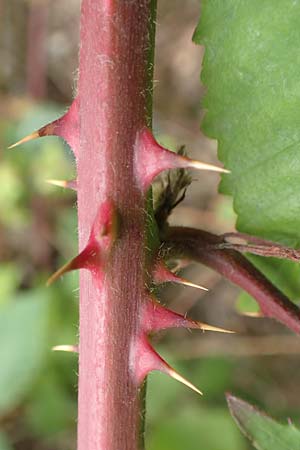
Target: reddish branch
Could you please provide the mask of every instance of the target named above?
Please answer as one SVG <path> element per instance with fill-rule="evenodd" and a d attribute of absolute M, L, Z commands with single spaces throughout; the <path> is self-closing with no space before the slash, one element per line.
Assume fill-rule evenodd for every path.
<path fill-rule="evenodd" d="M 185 258 L 205 264 L 215 270 L 234 283 L 242 288 L 255 298 L 259 304 L 262 312 L 267 317 L 271 317 L 276 319 L 298 333 L 300 333 L 300 309 L 294 304 L 243 256 L 236 251 L 231 249 L 217 249 L 224 244 L 223 236 L 217 236 L 208 232 L 190 228 L 170 227 L 164 243 L 164 248 L 168 252 L 170 257 L 176 257 Z"/>
<path fill-rule="evenodd" d="M 216 244 L 216 248 L 223 249 L 231 249 L 236 250 L 242 253 L 246 252 L 266 257 L 273 257 L 283 259 L 288 259 L 292 261 L 299 262 L 300 260 L 300 251 L 292 248 L 287 247 L 271 241 L 263 239 L 243 233 L 231 232 L 231 233 L 222 234 L 223 242 Z"/>

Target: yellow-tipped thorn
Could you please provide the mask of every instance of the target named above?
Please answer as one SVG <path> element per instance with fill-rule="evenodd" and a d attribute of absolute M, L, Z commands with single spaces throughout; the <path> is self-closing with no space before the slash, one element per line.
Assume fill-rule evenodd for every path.
<path fill-rule="evenodd" d="M 58 351 L 69 352 L 78 353 L 78 346 L 74 345 L 59 345 L 52 347 L 52 351 Z"/>
<path fill-rule="evenodd" d="M 257 312 L 240 312 L 238 313 L 242 316 L 256 318 L 262 318 L 265 316 L 259 311 Z"/>
<path fill-rule="evenodd" d="M 183 285 L 195 288 L 206 291 L 210 290 L 209 289 L 200 285 L 193 283 L 183 278 L 179 277 L 178 278 L 178 283 Z"/>
<path fill-rule="evenodd" d="M 67 272 L 68 272 L 74 269 L 73 265 L 74 261 L 75 260 L 68 261 L 65 265 L 58 269 L 55 273 L 51 275 L 49 279 L 47 280 L 46 285 L 48 287 L 61 276 Z"/>
<path fill-rule="evenodd" d="M 230 173 L 230 171 L 226 169 L 213 165 L 206 163 L 201 162 L 196 160 L 190 160 L 187 158 L 186 158 L 188 162 L 189 166 L 189 167 L 202 170 L 206 170 L 218 172 L 223 173 Z"/>
<path fill-rule="evenodd" d="M 44 180 L 49 184 L 56 186 L 65 188 L 68 187 L 68 181 L 64 180 L 48 179 Z"/>
<path fill-rule="evenodd" d="M 32 133 L 31 134 L 26 136 L 17 142 L 9 146 L 8 149 L 12 149 L 20 145 L 32 140 L 39 138 L 40 136 L 38 131 L 36 131 Z"/>
<path fill-rule="evenodd" d="M 45 182 L 52 185 L 64 188 L 68 188 L 71 189 L 76 190 L 76 180 L 62 180 L 50 179 L 46 179 Z"/>
<path fill-rule="evenodd" d="M 190 382 L 169 366 L 168 367 L 166 370 L 166 373 L 174 379 L 185 385 L 200 395 L 203 395 L 203 393 Z"/>
<path fill-rule="evenodd" d="M 208 324 L 196 321 L 198 322 L 196 322 L 202 330 L 207 331 L 221 332 L 222 333 L 232 334 L 236 333 L 235 331 L 231 330 L 229 330 L 214 326 L 212 326 Z"/>

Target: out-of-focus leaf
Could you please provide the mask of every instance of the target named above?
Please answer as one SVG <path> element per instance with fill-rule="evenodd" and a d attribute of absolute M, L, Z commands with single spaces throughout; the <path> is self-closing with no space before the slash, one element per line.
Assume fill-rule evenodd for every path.
<path fill-rule="evenodd" d="M 5 303 L 9 301 L 16 290 L 20 275 L 18 270 L 16 266 L 12 264 L 0 264 L 0 282 L 1 292 L 0 303 L 0 307 Z"/>
<path fill-rule="evenodd" d="M 148 450 L 182 450 L 186 449 L 191 450 L 245 450 L 246 446 L 236 428 L 230 422 L 230 417 L 226 410 L 214 408 L 213 410 L 208 408 L 191 406 L 190 407 L 178 405 L 167 412 L 163 418 L 160 418 L 160 422 L 149 431 L 149 436 L 147 446 Z"/>
<path fill-rule="evenodd" d="M 58 433 L 67 428 L 72 426 L 75 427 L 77 413 L 76 402 L 75 400 L 76 396 L 74 392 L 73 400 L 66 387 L 55 373 L 53 369 L 49 365 L 49 369 L 40 380 L 34 391 L 26 413 L 26 419 L 28 424 L 33 431 L 35 435 L 48 435 Z M 72 355 L 66 355 L 70 357 Z"/>
<path fill-rule="evenodd" d="M 147 432 L 146 447 L 150 450 L 198 450 L 202 449 L 209 450 L 245 450 L 246 446 L 234 425 L 230 423 L 230 417 L 224 403 L 224 407 L 206 407 L 209 396 L 213 397 L 217 390 L 224 392 L 224 386 L 230 375 L 231 365 L 220 359 L 203 361 L 199 370 L 197 365 L 189 361 L 177 361 L 173 364 L 171 356 L 160 348 L 160 353 L 175 366 L 178 371 L 183 374 L 190 374 L 189 379 L 204 392 L 203 398 L 195 397 L 191 391 L 160 373 L 153 373 L 148 377 L 147 388 Z M 208 379 L 214 371 L 219 371 L 214 378 L 219 386 L 215 389 Z M 220 438 L 222 434 L 222 448 L 220 444 Z"/>
<path fill-rule="evenodd" d="M 43 291 L 36 291 L 33 293 L 20 295 L 14 302 L 5 305 L 0 308 L 0 359 L 1 363 L 0 378 L 0 415 L 14 408 L 21 402 L 40 372 L 44 357 L 47 352 L 47 333 L 48 309 L 47 294 Z"/>
<path fill-rule="evenodd" d="M 246 292 L 242 292 L 239 296 L 236 303 L 236 308 L 238 312 L 243 313 L 247 312 L 251 313 L 255 313 L 260 311 L 259 307 L 255 300 L 248 294 Z"/>
<path fill-rule="evenodd" d="M 194 375 L 193 380 L 197 379 L 201 390 L 203 391 L 205 398 L 211 401 L 213 398 L 218 399 L 223 396 L 224 391 L 230 389 L 232 385 L 233 369 L 233 365 L 232 360 L 218 357 L 209 357 L 201 359 L 201 362 L 197 361 L 193 361 L 193 364 L 190 364 L 191 371 Z"/>
<path fill-rule="evenodd" d="M 10 225 L 12 222 L 14 225 L 21 224 L 24 220 L 24 216 L 20 210 L 20 204 L 24 191 L 24 187 L 19 177 L 16 169 L 12 165 L 7 162 L 1 162 L 0 169 L 1 188 L 0 191 L 0 222 L 4 225 Z"/>
<path fill-rule="evenodd" d="M 1 432 L 0 433 L 0 450 L 12 450 L 12 447 L 11 447 L 5 434 Z"/>
<path fill-rule="evenodd" d="M 170 408 L 172 409 L 176 407 L 176 400 L 180 395 L 182 386 L 178 383 L 174 382 L 164 375 L 158 372 L 154 372 L 149 375 L 147 382 L 147 423 L 150 424 L 155 423 L 167 414 Z M 176 367 L 178 371 L 179 370 L 177 365 Z"/>
<path fill-rule="evenodd" d="M 248 403 L 238 398 L 228 394 L 227 397 L 228 406 L 232 415 L 242 432 L 249 438 L 253 445 L 258 450 L 300 450 L 300 430 L 299 430 L 291 424 L 283 425 L 270 418 L 264 413 L 260 411 Z"/>

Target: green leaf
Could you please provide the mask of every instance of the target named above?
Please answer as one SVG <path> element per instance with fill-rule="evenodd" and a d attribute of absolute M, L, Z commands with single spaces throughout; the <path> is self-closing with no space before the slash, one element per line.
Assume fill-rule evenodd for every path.
<path fill-rule="evenodd" d="M 207 110 L 203 123 L 203 130 L 209 136 L 217 139 L 219 156 L 225 167 L 231 170 L 231 174 L 223 176 L 221 191 L 234 196 L 234 208 L 238 216 L 237 226 L 240 230 L 278 240 L 294 245 L 299 245 L 300 213 L 299 193 L 300 189 L 300 54 L 300 1 L 282 0 L 278 2 L 271 0 L 203 0 L 200 23 L 194 35 L 195 41 L 205 45 L 205 54 L 203 63 L 202 80 L 207 89 L 203 107 Z"/>
<path fill-rule="evenodd" d="M 241 313 L 256 313 L 260 311 L 260 310 L 257 304 L 251 296 L 245 292 L 241 292 L 241 293 L 238 298 L 235 307 L 236 305 L 236 310 Z"/>
<path fill-rule="evenodd" d="M 300 430 L 299 430 L 291 424 L 283 425 L 268 417 L 265 413 L 261 412 L 253 406 L 246 402 L 229 394 L 227 396 L 227 401 L 232 415 L 242 432 L 249 438 L 253 445 L 258 450 L 300 450 Z"/>
<path fill-rule="evenodd" d="M 0 415 L 12 409 L 18 405 L 29 390 L 40 372 L 44 358 L 47 352 L 47 344 L 46 340 L 47 336 L 48 305 L 46 294 L 37 290 L 35 293 L 20 295 L 14 302 L 4 305 L 0 309 L 0 351 L 1 359 L 0 382 Z"/>

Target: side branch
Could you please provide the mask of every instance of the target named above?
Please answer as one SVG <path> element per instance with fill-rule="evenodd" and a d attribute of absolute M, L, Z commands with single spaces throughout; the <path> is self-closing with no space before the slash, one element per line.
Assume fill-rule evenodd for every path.
<path fill-rule="evenodd" d="M 294 304 L 278 289 L 251 263 L 243 256 L 235 250 L 229 249 L 216 249 L 220 244 L 224 243 L 222 236 L 218 236 L 205 231 L 190 228 L 180 227 L 170 227 L 163 243 L 163 250 L 166 251 L 169 258 L 178 258 L 189 259 L 203 264 L 222 274 L 226 278 L 246 291 L 255 298 L 259 305 L 264 316 L 274 318 L 288 327 L 297 333 L 300 333 L 300 309 Z"/>

